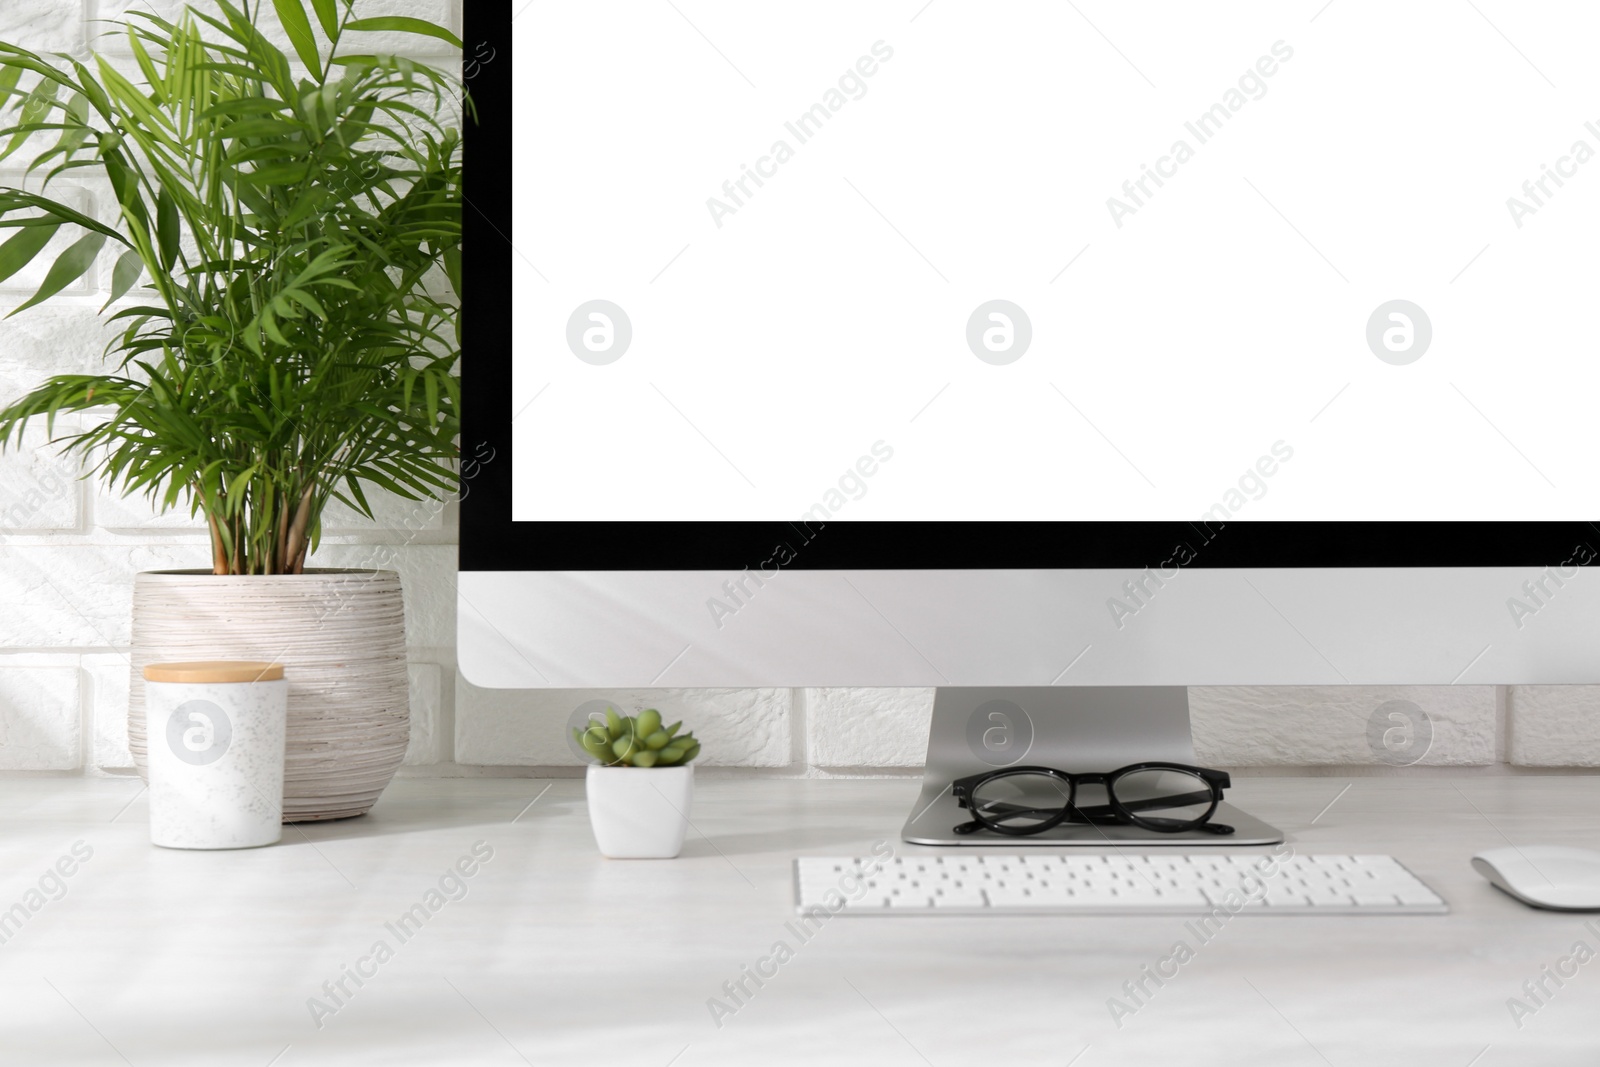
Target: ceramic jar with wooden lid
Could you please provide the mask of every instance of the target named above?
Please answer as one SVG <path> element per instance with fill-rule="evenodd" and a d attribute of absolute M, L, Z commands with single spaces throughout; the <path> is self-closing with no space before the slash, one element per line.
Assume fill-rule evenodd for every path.
<path fill-rule="evenodd" d="M 246 661 L 154 663 L 144 667 L 147 710 L 151 841 L 162 848 L 224 849 L 257 847 L 281 840 L 288 685 L 281 664 Z"/>

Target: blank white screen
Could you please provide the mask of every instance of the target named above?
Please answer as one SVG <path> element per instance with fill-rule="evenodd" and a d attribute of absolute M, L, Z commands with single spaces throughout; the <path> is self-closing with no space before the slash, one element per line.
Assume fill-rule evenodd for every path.
<path fill-rule="evenodd" d="M 1237 519 L 1575 519 L 1595 514 L 1591 423 L 1600 160 L 1577 160 L 1600 146 L 1600 74 L 1590 56 L 1600 12 L 1579 4 L 1335 3 L 1125 4 L 1078 2 L 735 3 L 711 0 L 587 3 L 539 0 L 516 17 L 515 376 L 506 411 L 515 421 L 515 520 L 793 520 L 822 503 L 834 519 L 1192 520 L 1221 505 Z M 1014 363 L 991 365 L 968 348 L 968 317 L 992 299 L 1014 302 L 1031 320 L 1032 343 Z M 1365 337 L 1373 311 L 1396 298 L 1414 302 L 1432 322 L 1429 349 L 1404 366 L 1379 359 Z M 593 366 L 567 348 L 568 319 L 595 298 L 625 310 L 633 339 L 615 362 Z M 829 115 L 804 142 L 787 126 L 817 104 Z M 769 175 L 734 198 L 723 189 L 759 164 Z M 1187 126 L 1222 108 L 1205 140 Z M 1135 189 L 1146 164 L 1170 175 Z M 1137 210 L 1114 219 L 1110 197 Z"/>

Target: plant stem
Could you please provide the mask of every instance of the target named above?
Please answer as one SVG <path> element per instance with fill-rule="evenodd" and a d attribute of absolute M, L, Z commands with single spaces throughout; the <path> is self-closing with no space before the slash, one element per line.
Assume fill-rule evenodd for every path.
<path fill-rule="evenodd" d="M 207 518 L 210 529 L 213 552 L 213 575 L 227 575 L 229 571 L 228 559 L 215 514 L 208 512 Z"/>
<path fill-rule="evenodd" d="M 274 570 L 278 573 L 286 573 L 288 562 L 286 554 L 290 505 L 290 494 L 285 491 L 278 511 L 276 543 L 267 554 L 269 559 L 275 559 L 276 563 Z"/>
<path fill-rule="evenodd" d="M 289 535 L 285 573 L 303 574 L 303 565 L 307 543 L 306 533 L 310 522 L 315 481 L 308 483 L 300 499 Z"/>

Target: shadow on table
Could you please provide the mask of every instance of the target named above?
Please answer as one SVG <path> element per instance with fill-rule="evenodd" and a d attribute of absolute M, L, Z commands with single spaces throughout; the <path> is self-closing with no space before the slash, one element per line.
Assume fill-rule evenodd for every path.
<path fill-rule="evenodd" d="M 875 842 L 885 841 L 894 846 L 898 855 L 907 847 L 900 839 L 899 825 L 876 828 L 857 824 L 853 825 L 819 826 L 787 829 L 780 833 L 716 833 L 704 835 L 691 828 L 686 836 L 682 856 L 686 857 L 722 854 L 726 856 L 784 853 L 799 855 L 803 853 L 820 854 L 822 849 L 833 855 L 869 855 Z"/>
<path fill-rule="evenodd" d="M 548 820 L 583 817 L 585 808 L 580 782 L 576 788 L 531 780 L 525 793 L 497 792 L 447 796 L 386 793 L 368 814 L 345 819 L 298 823 L 285 827 L 285 841 L 299 838 L 298 830 L 314 842 L 450 829 L 535 825 Z"/>

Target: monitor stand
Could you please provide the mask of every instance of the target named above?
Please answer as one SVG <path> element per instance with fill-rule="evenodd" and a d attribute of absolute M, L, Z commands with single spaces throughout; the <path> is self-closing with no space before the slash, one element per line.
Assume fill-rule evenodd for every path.
<path fill-rule="evenodd" d="M 1064 824 L 1032 836 L 1005 836 L 982 830 L 968 835 L 955 835 L 952 828 L 971 819 L 956 803 L 949 786 L 955 779 L 1012 765 L 1042 765 L 1070 772 L 1105 772 L 1138 762 L 1163 760 L 1195 765 L 1186 688 L 1173 686 L 1129 687 L 941 687 L 936 690 L 923 789 L 901 834 L 906 842 L 921 845 L 1033 847 L 1183 846 L 1232 847 L 1276 844 L 1285 840 L 1282 832 L 1223 801 L 1212 820 L 1236 827 L 1230 836 L 1199 831 L 1165 834 L 1134 827 Z M 1100 796 L 1080 795 L 1080 803 L 1104 802 Z"/>

